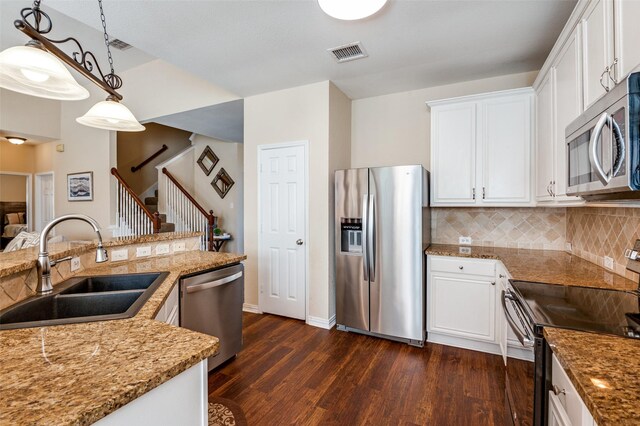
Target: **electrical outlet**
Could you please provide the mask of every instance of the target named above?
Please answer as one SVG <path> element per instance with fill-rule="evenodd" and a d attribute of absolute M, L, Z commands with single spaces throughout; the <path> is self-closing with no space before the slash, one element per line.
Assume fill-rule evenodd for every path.
<path fill-rule="evenodd" d="M 80 259 L 79 257 L 74 257 L 71 259 L 70 266 L 70 271 L 73 272 L 74 272 L 81 268 L 81 264 Z"/>
<path fill-rule="evenodd" d="M 614 268 L 614 262 L 613 258 L 606 256 L 604 258 L 604 267 L 608 269 L 613 270 Z"/>
<path fill-rule="evenodd" d="M 158 244 L 156 247 L 156 255 L 160 255 L 169 254 L 170 252 L 170 248 L 169 244 Z"/>
<path fill-rule="evenodd" d="M 570 252 L 572 252 L 572 243 L 568 242 L 566 242 L 565 245 L 565 251 Z"/>
<path fill-rule="evenodd" d="M 177 252 L 181 252 L 186 250 L 186 247 L 185 242 L 175 242 L 173 245 L 173 249 L 174 253 Z"/>
<path fill-rule="evenodd" d="M 467 237 L 461 236 L 459 238 L 459 244 L 464 245 L 470 245 L 472 244 L 472 240 L 471 237 Z"/>
<path fill-rule="evenodd" d="M 459 247 L 459 253 L 462 254 L 470 255 L 471 253 L 471 248 L 469 247 Z"/>
<path fill-rule="evenodd" d="M 151 246 L 144 246 L 142 247 L 137 247 L 136 250 L 136 257 L 146 257 L 151 255 Z"/>
<path fill-rule="evenodd" d="M 128 250 L 126 249 L 122 249 L 118 250 L 112 250 L 111 253 L 110 257 L 112 261 L 120 261 L 127 260 L 128 258 Z"/>

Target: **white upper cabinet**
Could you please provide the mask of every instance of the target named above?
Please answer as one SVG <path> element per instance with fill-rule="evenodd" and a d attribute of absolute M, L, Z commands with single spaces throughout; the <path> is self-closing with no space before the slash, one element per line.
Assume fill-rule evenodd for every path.
<path fill-rule="evenodd" d="M 555 172 L 552 187 L 552 196 L 558 201 L 570 200 L 575 202 L 576 197 L 566 197 L 567 183 L 567 151 L 565 137 L 566 127 L 582 113 L 582 82 L 578 31 L 574 30 L 560 52 L 553 67 L 554 86 L 555 116 Z"/>
<path fill-rule="evenodd" d="M 583 45 L 582 50 L 584 78 L 584 91 L 585 109 L 589 106 L 606 92 L 605 88 L 613 85 L 606 70 L 608 66 L 612 66 L 614 61 L 613 55 L 614 49 L 613 43 L 614 39 L 613 24 L 613 0 L 593 0 L 589 5 L 583 15 L 580 24 Z"/>
<path fill-rule="evenodd" d="M 615 16 L 614 20 L 615 34 L 615 56 L 618 60 L 615 76 L 618 82 L 624 78 L 635 68 L 640 64 L 640 50 L 637 43 L 640 39 L 640 26 L 638 23 L 640 19 L 640 1 L 636 0 L 614 0 L 614 6 Z"/>
<path fill-rule="evenodd" d="M 432 159 L 432 197 L 442 203 L 453 205 L 466 205 L 475 203 L 474 197 L 476 154 L 476 113 L 477 107 L 475 103 L 456 103 L 458 104 L 446 105 L 432 110 L 432 140 L 446 141 L 446 143 L 432 145 L 431 153 Z M 439 170 L 438 179 L 434 179 L 434 170 Z"/>
<path fill-rule="evenodd" d="M 555 106 L 554 98 L 553 77 L 554 70 L 552 68 L 537 89 L 536 116 L 536 123 L 537 127 L 536 138 L 536 157 L 537 169 L 535 185 L 536 201 L 553 201 L 553 197 L 551 187 L 553 183 L 554 177 L 555 130 L 554 126 Z"/>
<path fill-rule="evenodd" d="M 431 206 L 531 206 L 531 161 L 533 114 L 533 90 L 526 88 L 451 99 L 428 102 L 431 112 L 431 177 L 432 193 Z"/>

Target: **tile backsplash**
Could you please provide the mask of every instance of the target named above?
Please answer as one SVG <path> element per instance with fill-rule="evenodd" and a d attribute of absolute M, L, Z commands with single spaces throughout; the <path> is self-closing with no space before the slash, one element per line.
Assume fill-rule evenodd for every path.
<path fill-rule="evenodd" d="M 640 208 L 606 208 L 580 207 L 567 209 L 567 229 L 566 240 L 572 244 L 572 251 L 575 255 L 602 266 L 604 265 L 604 257 L 608 256 L 614 259 L 614 271 L 618 274 L 638 282 L 638 275 L 626 270 L 627 260 L 624 256 L 624 249 L 633 247 L 635 240 L 640 238 Z"/>
<path fill-rule="evenodd" d="M 566 208 L 432 208 L 432 242 L 439 244 L 458 244 L 460 236 L 472 237 L 472 245 L 515 248 L 559 250 L 565 250 L 566 220 Z"/>

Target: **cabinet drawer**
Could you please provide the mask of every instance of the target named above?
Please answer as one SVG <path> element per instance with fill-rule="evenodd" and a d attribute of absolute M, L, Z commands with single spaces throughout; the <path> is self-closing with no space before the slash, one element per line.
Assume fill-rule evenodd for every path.
<path fill-rule="evenodd" d="M 463 273 L 469 275 L 478 275 L 482 276 L 495 277 L 496 261 L 490 260 L 480 260 L 452 257 L 431 257 L 431 270 L 433 271 L 455 273 Z"/>
<path fill-rule="evenodd" d="M 557 400 L 562 406 L 566 414 L 572 425 L 584 426 L 589 425 L 593 425 L 593 419 L 584 403 L 574 387 L 565 371 L 554 354 L 552 358 L 552 388 L 551 392 L 557 391 Z"/>

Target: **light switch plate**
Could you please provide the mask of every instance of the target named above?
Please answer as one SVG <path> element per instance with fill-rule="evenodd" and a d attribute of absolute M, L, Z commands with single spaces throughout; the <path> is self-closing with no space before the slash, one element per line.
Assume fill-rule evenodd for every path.
<path fill-rule="evenodd" d="M 175 242 L 173 245 L 173 251 L 176 252 L 181 252 L 186 250 L 186 246 L 184 242 Z"/>
<path fill-rule="evenodd" d="M 459 244 L 464 245 L 470 245 L 472 244 L 472 240 L 471 237 L 467 236 L 468 237 L 462 236 L 460 236 L 459 239 Z"/>
<path fill-rule="evenodd" d="M 80 257 L 74 257 L 71 259 L 70 266 L 70 271 L 73 272 L 74 272 L 80 269 L 81 267 Z"/>
<path fill-rule="evenodd" d="M 128 250 L 126 249 L 121 249 L 119 250 L 113 250 L 111 251 L 111 255 L 110 257 L 112 261 L 120 261 L 127 260 L 128 258 Z"/>
<path fill-rule="evenodd" d="M 146 257 L 151 255 L 151 246 L 144 246 L 142 247 L 137 247 L 136 250 L 136 257 Z"/>
<path fill-rule="evenodd" d="M 158 244 L 156 247 L 156 255 L 160 255 L 169 254 L 170 252 L 170 248 L 169 244 Z"/>
<path fill-rule="evenodd" d="M 604 267 L 608 269 L 613 270 L 614 268 L 614 262 L 613 258 L 606 256 L 604 258 Z"/>

